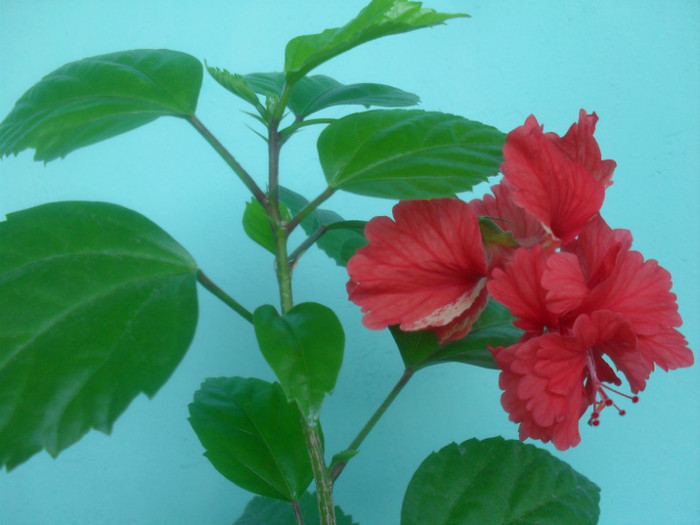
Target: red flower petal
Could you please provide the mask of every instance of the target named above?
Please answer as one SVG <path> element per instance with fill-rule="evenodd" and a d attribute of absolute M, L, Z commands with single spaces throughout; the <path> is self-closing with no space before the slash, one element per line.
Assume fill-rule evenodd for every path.
<path fill-rule="evenodd" d="M 542 275 L 542 285 L 547 291 L 546 298 L 548 309 L 557 315 L 562 316 L 573 311 L 579 307 L 589 295 L 590 291 L 587 285 L 585 277 L 581 268 L 579 258 L 571 253 L 554 253 L 546 261 L 547 270 Z"/>
<path fill-rule="evenodd" d="M 394 221 L 386 217 L 373 218 L 367 225 L 364 232 L 370 244 L 358 250 L 346 267 L 350 276 L 348 291 L 351 300 L 362 307 L 364 325 L 371 329 L 381 329 L 394 324 L 400 324 L 401 329 L 409 331 L 445 326 L 469 310 L 479 297 L 485 285 L 486 266 L 477 216 L 465 202 L 455 199 L 437 199 L 428 201 L 404 201 L 393 207 Z"/>
<path fill-rule="evenodd" d="M 547 254 L 543 250 L 539 244 L 531 249 L 519 248 L 515 253 L 512 261 L 505 265 L 504 269 L 495 269 L 488 284 L 488 291 L 496 300 L 506 306 L 515 317 L 520 318 L 513 323 L 523 330 L 541 333 L 545 327 L 555 327 L 558 323 L 557 317 L 547 309 L 546 295 L 547 291 L 541 284 L 543 275 L 546 269 Z"/>
<path fill-rule="evenodd" d="M 553 238 L 552 242 L 564 245 L 576 237 L 585 224 L 599 211 L 603 201 L 605 186 L 590 173 L 585 165 L 568 155 L 566 150 L 571 150 L 573 138 L 567 141 L 566 149 L 562 149 L 560 139 L 552 133 L 545 135 L 534 116 L 529 116 L 523 126 L 517 128 L 509 133 L 504 148 L 504 162 L 500 168 L 504 176 L 503 184 L 507 185 L 512 194 L 514 202 L 536 217 Z"/>

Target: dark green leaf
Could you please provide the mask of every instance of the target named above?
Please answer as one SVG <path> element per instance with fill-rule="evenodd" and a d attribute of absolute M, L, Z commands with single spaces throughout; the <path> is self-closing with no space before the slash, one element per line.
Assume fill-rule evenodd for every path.
<path fill-rule="evenodd" d="M 290 501 L 298 499 L 305 491 L 313 477 L 300 417 L 295 404 L 288 402 L 279 384 L 272 384 L 258 379 L 230 378 L 210 378 L 204 381 L 194 397 L 194 402 L 189 405 L 189 420 L 206 451 L 205 455 L 219 472 L 239 486 L 254 493 L 274 498 Z"/>
<path fill-rule="evenodd" d="M 408 32 L 416 29 L 438 25 L 451 18 L 469 16 L 464 14 L 450 14 L 438 13 L 431 9 L 423 8 L 421 2 L 402 0 L 372 0 L 355 18 L 342 27 L 325 30 L 321 33 L 296 37 L 287 44 L 285 51 L 285 75 L 288 83 L 292 85 L 318 65 L 363 43 L 386 36 Z"/>
<path fill-rule="evenodd" d="M 513 318 L 506 307 L 496 302 L 491 299 L 468 335 L 463 339 L 440 345 L 435 334 L 432 330 L 409 332 L 402 331 L 396 326 L 391 326 L 390 330 L 398 347 L 406 367 L 416 370 L 428 366 L 442 362 L 454 361 L 492 369 L 498 368 L 488 347 L 508 346 L 517 342 L 523 333 L 512 324 Z"/>
<path fill-rule="evenodd" d="M 220 69 L 206 64 L 207 71 L 220 85 L 232 93 L 258 108 L 262 107 L 256 93 L 253 88 L 242 75 L 231 73 L 225 69 Z"/>
<path fill-rule="evenodd" d="M 272 253 L 275 254 L 275 241 L 270 222 L 262 205 L 256 199 L 252 199 L 246 205 L 243 217 L 243 228 L 249 238 Z M 280 211 L 284 220 L 289 220 L 289 212 L 283 204 L 280 207 Z"/>
<path fill-rule="evenodd" d="M 137 213 L 113 204 L 88 202 L 53 203 L 10 214 L 0 225 L 0 461 L 10 469 L 44 448 L 53 456 L 81 438 L 91 427 L 109 433 L 114 422 L 141 391 L 151 398 L 170 376 L 192 341 L 197 319 L 196 265 L 191 256 L 164 231 Z"/>
<path fill-rule="evenodd" d="M 341 325 L 333 311 L 323 305 L 308 302 L 296 305 L 282 317 L 271 304 L 260 306 L 254 313 L 254 326 L 257 339 L 264 357 L 277 376 L 288 398 L 295 401 L 304 415 L 310 423 L 317 421 L 324 396 L 333 390 L 342 362 L 344 346 L 344 333 Z"/>
<path fill-rule="evenodd" d="M 255 497 L 247 505 L 243 514 L 233 525 L 297 525 L 297 521 L 290 503 L 280 501 L 262 497 Z M 320 521 L 316 493 L 306 493 L 299 499 L 299 505 L 305 525 L 320 525 Z M 345 515 L 337 505 L 335 506 L 337 525 L 357 525 L 350 515 Z"/>
<path fill-rule="evenodd" d="M 368 83 L 345 85 L 329 77 L 320 75 L 301 78 L 291 90 L 288 106 L 298 117 L 305 117 L 320 110 L 337 105 L 357 105 L 387 107 L 402 107 L 418 104 L 419 100 L 418 96 L 387 85 Z"/>
<path fill-rule="evenodd" d="M 197 59 L 184 53 L 167 50 L 132 50 L 93 57 L 66 64 L 43 78 L 19 99 L 10 113 L 0 125 L 0 156 L 18 153 L 26 148 L 36 148 L 35 160 L 49 161 L 64 156 L 72 151 L 136 128 L 159 117 L 168 115 L 186 118 L 194 114 L 202 80 L 202 65 Z"/>
<path fill-rule="evenodd" d="M 318 151 L 324 173 L 330 187 L 364 195 L 397 199 L 419 199 L 452 196 L 456 193 L 469 190 L 475 185 L 498 173 L 506 136 L 495 128 L 457 116 L 442 113 L 417 110 L 374 110 L 349 115 L 334 122 L 324 129 L 318 140 Z"/>
<path fill-rule="evenodd" d="M 545 451 L 517 441 L 497 437 L 484 440 L 471 439 L 459 445 L 453 443 L 427 457 L 416 471 L 407 488 L 401 512 L 401 525 L 595 525 L 598 519 L 599 488 L 568 465 Z"/>
<path fill-rule="evenodd" d="M 309 236 L 322 226 L 327 226 L 328 230 L 317 242 L 319 247 L 340 266 L 345 266 L 357 249 L 367 244 L 364 234 L 365 221 L 344 221 L 341 216 L 332 211 L 318 208 L 301 221 L 301 226 Z M 309 202 L 306 198 L 286 188 L 279 186 L 279 198 L 287 207 L 293 216 L 300 212 Z"/>

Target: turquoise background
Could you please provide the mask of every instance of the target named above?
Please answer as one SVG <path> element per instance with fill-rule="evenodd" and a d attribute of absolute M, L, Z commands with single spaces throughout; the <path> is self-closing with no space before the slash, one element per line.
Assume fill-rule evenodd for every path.
<path fill-rule="evenodd" d="M 696 1 L 485 1 L 433 0 L 426 4 L 443 12 L 467 11 L 474 18 L 369 43 L 317 69 L 345 83 L 367 81 L 388 83 L 421 95 L 422 108 L 460 114 L 510 131 L 533 112 L 546 129 L 563 134 L 582 108 L 600 115 L 596 136 L 604 156 L 619 163 L 602 211 L 611 226 L 632 229 L 635 248 L 672 272 L 685 334 L 696 351 L 700 343 L 698 271 L 700 215 L 700 4 Z M 200 382 L 208 376 L 235 375 L 274 378 L 257 351 L 252 328 L 204 291 L 196 340 L 179 368 L 151 402 L 140 395 L 116 424 L 111 438 L 94 431 L 54 460 L 42 452 L 10 473 L 0 472 L 0 525 L 107 524 L 231 524 L 251 496 L 222 478 L 208 463 L 187 419 L 187 406 Z M 49 201 L 75 199 L 114 201 L 153 219 L 183 244 L 212 278 L 249 308 L 277 300 L 270 255 L 245 237 L 239 223 L 247 196 L 243 186 L 188 124 L 175 118 L 164 119 L 44 166 L 26 152 L 0 162 L 0 215 Z M 22 93 L 43 76 L 68 61 L 130 48 L 172 48 L 238 73 L 281 70 L 284 45 L 292 37 L 344 24 L 363 7 L 364 1 L 152 1 L 0 0 L 0 113 L 5 116 Z M 558 455 L 602 487 L 601 525 L 700 524 L 700 370 L 697 366 L 672 373 L 655 372 L 637 404 L 622 419 L 607 410 L 598 429 L 582 424 L 582 444 Z M 414 470 L 432 450 L 473 437 L 517 437 L 517 429 L 500 407 L 496 372 L 460 365 L 442 365 L 417 373 L 336 484 L 336 502 L 363 525 L 398 524 L 402 495 Z M 324 405 L 322 417 L 329 453 L 345 447 L 402 373 L 401 361 L 387 333 L 363 330 L 358 308 L 345 299 L 346 272 L 315 249 L 304 256 L 295 275 L 295 299 L 320 301 L 336 310 L 347 332 L 346 358 L 335 392 Z M 197 114 L 264 185 L 264 144 L 245 126 L 244 105 L 205 76 Z M 282 183 L 311 198 L 326 186 L 315 155 L 316 131 L 305 131 L 282 154 Z M 366 219 L 389 212 L 394 202 L 337 194 L 326 205 L 348 218 Z"/>

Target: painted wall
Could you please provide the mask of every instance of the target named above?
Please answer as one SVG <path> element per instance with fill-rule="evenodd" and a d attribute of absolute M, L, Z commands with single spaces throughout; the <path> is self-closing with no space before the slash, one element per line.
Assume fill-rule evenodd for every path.
<path fill-rule="evenodd" d="M 636 248 L 671 271 L 686 334 L 696 352 L 700 345 L 698 272 L 700 215 L 700 4 L 693 0 L 667 2 L 431 0 L 427 5 L 446 12 L 466 11 L 474 18 L 367 44 L 317 70 L 345 82 L 370 81 L 388 83 L 422 96 L 422 108 L 460 114 L 510 131 L 533 112 L 546 129 L 564 133 L 582 108 L 599 113 L 597 135 L 604 156 L 619 163 L 602 212 L 612 226 L 632 229 Z M 273 378 L 257 351 L 252 328 L 203 291 L 200 322 L 194 344 L 172 378 L 150 402 L 140 395 L 116 425 L 111 438 L 94 431 L 54 460 L 42 452 L 10 473 L 0 472 L 0 525 L 111 524 L 226 524 L 235 520 L 251 496 L 223 479 L 208 463 L 185 417 L 192 394 L 204 377 L 226 375 Z M 247 196 L 243 186 L 186 122 L 167 118 L 46 165 L 33 162 L 29 151 L 0 162 L 0 215 L 56 199 L 105 200 L 125 205 L 150 217 L 184 245 L 213 279 L 248 307 L 276 300 L 270 256 L 241 233 L 240 220 Z M 1 0 L 0 5 L 0 115 L 8 114 L 18 96 L 44 75 L 63 64 L 87 56 L 134 48 L 172 48 L 240 73 L 281 70 L 284 45 L 292 37 L 344 24 L 363 6 L 364 1 L 175 1 Z M 700 367 L 670 373 L 655 372 L 640 400 L 623 419 L 606 414 L 599 428 L 582 427 L 582 445 L 558 455 L 602 487 L 602 525 L 700 524 Z M 397 523 L 403 491 L 423 457 L 452 441 L 496 435 L 515 438 L 518 431 L 500 407 L 496 373 L 460 365 L 443 365 L 418 373 L 382 420 L 337 484 L 336 502 L 363 525 Z M 345 271 L 315 250 L 303 258 L 295 277 L 296 301 L 316 300 L 336 309 L 347 331 L 346 359 L 334 394 L 325 404 L 322 418 L 329 452 L 344 448 L 402 373 L 400 360 L 387 333 L 368 332 L 361 327 L 359 309 L 345 300 Z M 206 76 L 197 114 L 263 184 L 264 144 L 244 124 L 243 105 Z M 282 176 L 285 184 L 311 198 L 325 187 L 315 155 L 315 131 L 306 131 L 283 152 Z M 389 212 L 393 202 L 337 194 L 327 204 L 347 218 L 365 219 Z"/>

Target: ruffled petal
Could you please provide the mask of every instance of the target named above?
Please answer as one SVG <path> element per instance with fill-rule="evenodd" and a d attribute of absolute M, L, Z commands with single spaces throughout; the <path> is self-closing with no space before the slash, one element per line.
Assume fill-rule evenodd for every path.
<path fill-rule="evenodd" d="M 540 245 L 535 245 L 532 249 L 520 248 L 516 251 L 511 262 L 507 263 L 503 269 L 495 269 L 488 283 L 488 291 L 497 301 L 509 308 L 510 312 L 519 319 L 513 323 L 523 330 L 541 333 L 547 327 L 554 327 L 558 325 L 558 319 L 547 307 L 546 295 L 548 291 L 542 286 L 542 277 L 546 269 L 547 254 L 543 250 Z"/>
<path fill-rule="evenodd" d="M 600 210 L 604 197 L 604 184 L 599 181 L 586 169 L 585 165 L 570 157 L 560 146 L 555 134 L 545 135 L 534 116 L 529 116 L 523 126 L 517 128 L 508 134 L 503 152 L 504 162 L 501 167 L 504 178 L 503 184 L 508 187 L 516 204 L 522 207 L 539 220 L 545 230 L 551 234 L 553 243 L 563 245 L 575 238 L 586 223 Z"/>
<path fill-rule="evenodd" d="M 546 261 L 547 270 L 542 274 L 542 286 L 547 290 L 546 299 L 548 309 L 559 316 L 563 316 L 577 309 L 585 300 L 590 292 L 585 277 L 581 268 L 579 259 L 576 255 L 569 253 L 553 253 Z"/>
<path fill-rule="evenodd" d="M 382 329 L 398 323 L 405 330 L 418 330 L 446 325 L 470 309 L 481 293 L 486 275 L 486 265 L 477 217 L 466 202 L 455 199 L 437 199 L 428 201 L 402 201 L 394 207 L 394 221 L 387 217 L 376 217 L 367 224 L 364 232 L 370 244 L 358 250 L 348 263 L 347 268 L 350 278 L 348 289 L 350 300 L 361 306 L 364 313 L 363 322 L 369 329 Z"/>

